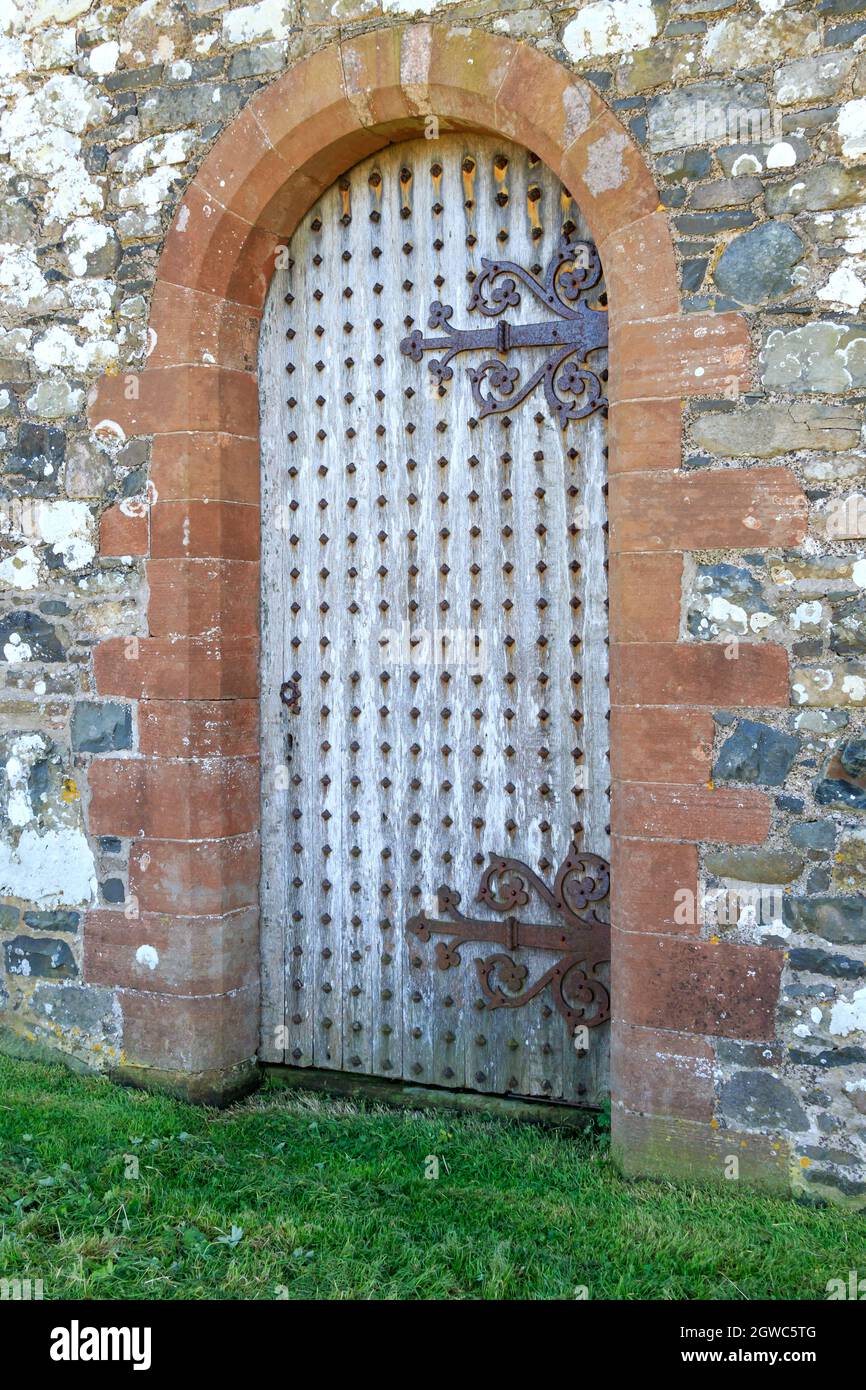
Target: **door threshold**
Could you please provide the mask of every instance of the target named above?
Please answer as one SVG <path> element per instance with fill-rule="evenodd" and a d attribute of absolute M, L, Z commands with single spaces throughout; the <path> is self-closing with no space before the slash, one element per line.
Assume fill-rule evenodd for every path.
<path fill-rule="evenodd" d="M 265 1063 L 260 1065 L 263 1074 L 276 1085 L 292 1089 L 314 1091 L 318 1093 L 373 1103 L 416 1109 L 425 1108 L 479 1113 L 526 1123 L 567 1128 L 585 1132 L 592 1130 L 601 1107 L 580 1106 L 513 1095 L 502 1095 L 469 1091 L 457 1091 L 431 1086 L 420 1086 L 407 1082 L 394 1082 L 365 1074 L 357 1075 L 323 1069 L 296 1067 L 281 1064 Z"/>

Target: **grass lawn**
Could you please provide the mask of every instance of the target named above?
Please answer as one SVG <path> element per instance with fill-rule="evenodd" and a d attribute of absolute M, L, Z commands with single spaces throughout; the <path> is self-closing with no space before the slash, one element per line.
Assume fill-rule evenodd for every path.
<path fill-rule="evenodd" d="M 42 1278 L 45 1299 L 485 1298 L 506 1299 L 574 1298 L 579 1285 L 593 1298 L 637 1299 L 824 1298 L 826 1281 L 866 1267 L 866 1221 L 852 1214 L 760 1197 L 730 1185 L 721 1191 L 622 1180 L 608 1160 L 604 1141 L 477 1116 L 369 1108 L 271 1087 L 221 1114 L 73 1075 L 63 1068 L 0 1058 L 0 1278 Z M 427 1155 L 440 1158 L 439 1180 L 424 1178 Z"/>

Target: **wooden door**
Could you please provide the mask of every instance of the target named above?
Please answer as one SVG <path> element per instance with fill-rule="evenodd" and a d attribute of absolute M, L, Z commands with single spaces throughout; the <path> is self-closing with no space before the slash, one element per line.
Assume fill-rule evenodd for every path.
<path fill-rule="evenodd" d="M 268 297 L 260 348 L 263 469 L 263 654 L 262 659 L 264 1024 L 263 1059 L 442 1086 L 592 1104 L 606 1089 L 608 815 L 604 399 L 606 321 L 597 261 L 576 206 L 551 172 L 527 151 L 491 137 L 450 135 L 395 146 L 357 166 L 323 195 L 296 230 Z"/>

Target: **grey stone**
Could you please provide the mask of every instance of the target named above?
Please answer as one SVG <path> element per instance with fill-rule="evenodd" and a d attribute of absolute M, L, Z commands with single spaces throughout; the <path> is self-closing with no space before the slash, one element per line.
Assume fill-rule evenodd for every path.
<path fill-rule="evenodd" d="M 686 212 L 676 217 L 675 224 L 678 232 L 685 236 L 713 237 L 722 232 L 747 228 L 752 226 L 756 220 L 755 213 L 741 209 L 728 211 Z"/>
<path fill-rule="evenodd" d="M 80 913 L 73 910 L 56 909 L 49 911 L 26 910 L 23 915 L 25 924 L 32 929 L 53 932 L 61 931 L 76 934 L 80 924 Z"/>
<path fill-rule="evenodd" d="M 79 974 L 73 955 L 67 942 L 54 938 L 36 938 L 20 935 L 3 944 L 7 974 L 18 977 L 39 977 L 55 979 L 71 978 Z"/>
<path fill-rule="evenodd" d="M 785 896 L 783 903 L 783 920 L 791 930 L 809 933 L 840 945 L 866 945 L 866 897 L 809 897 Z"/>
<path fill-rule="evenodd" d="M 813 1185 L 832 1188 L 847 1197 L 858 1198 L 866 1193 L 866 1183 L 839 1173 L 835 1170 L 811 1166 L 806 1169 L 804 1175 L 806 1181 Z M 852 1160 L 859 1164 L 859 1159 Z"/>
<path fill-rule="evenodd" d="M 754 614 L 767 611 L 768 604 L 761 585 L 748 569 L 723 562 L 713 565 L 703 565 L 698 568 L 687 601 L 687 627 L 690 634 L 703 641 L 715 641 L 731 635 L 746 635 L 749 630 L 749 620 Z M 727 601 L 720 606 L 717 602 L 718 598 Z M 735 722 L 733 715 L 729 722 Z"/>
<path fill-rule="evenodd" d="M 83 272 L 85 276 L 106 278 L 112 276 L 121 260 L 121 244 L 112 230 L 105 243 L 101 246 L 85 255 L 85 268 Z M 75 247 L 67 248 L 65 240 L 63 245 L 68 254 L 75 255 Z"/>
<path fill-rule="evenodd" d="M 779 59 L 813 51 L 819 44 L 817 20 L 808 4 L 800 8 L 785 7 L 784 11 L 769 12 L 765 9 L 758 22 L 752 14 L 738 14 L 714 24 L 710 30 L 704 48 L 704 59 L 711 71 L 735 71 L 776 63 Z"/>
<path fill-rule="evenodd" d="M 840 93 L 850 78 L 854 60 L 854 54 L 823 52 L 782 65 L 774 75 L 774 91 L 777 102 L 782 106 L 832 99 Z"/>
<path fill-rule="evenodd" d="M 617 72 L 618 87 L 623 93 L 630 94 L 642 93 L 661 86 L 669 86 L 676 81 L 685 81 L 696 73 L 700 60 L 700 46 L 687 37 L 658 40 L 651 47 L 633 51 L 625 57 Z"/>
<path fill-rule="evenodd" d="M 747 144 L 740 143 L 726 146 L 717 151 L 717 157 L 725 175 L 730 176 L 756 174 L 766 171 L 771 153 L 778 156 L 779 140 L 774 140 Z M 784 142 L 793 149 L 796 164 L 809 159 L 811 152 L 807 141 L 801 137 L 792 136 Z M 774 167 L 767 172 L 778 173 L 778 169 Z"/>
<path fill-rule="evenodd" d="M 810 948 L 792 948 L 788 953 L 788 964 L 793 969 L 837 978 L 854 979 L 866 976 L 866 963 L 841 954 Z"/>
<path fill-rule="evenodd" d="M 697 447 L 715 455 L 769 458 L 803 450 L 836 452 L 855 448 L 859 445 L 863 420 L 862 413 L 851 407 L 828 404 L 799 403 L 784 405 L 763 403 L 729 412 L 708 412 L 701 414 L 692 426 L 692 438 Z"/>
<path fill-rule="evenodd" d="M 35 987 L 31 1001 L 31 1007 L 35 1015 L 41 1014 L 51 1022 L 67 1027 L 79 1027 L 84 1034 L 96 1035 L 107 1041 L 114 1041 L 118 1035 L 118 1024 L 113 991 L 90 985 L 86 986 L 70 984 L 57 985 L 42 983 Z"/>
<path fill-rule="evenodd" d="M 100 886 L 102 898 L 104 902 L 112 904 L 117 904 L 125 902 L 125 893 L 123 881 L 117 878 L 112 878 L 103 881 Z"/>
<path fill-rule="evenodd" d="M 716 285 L 725 294 L 745 305 L 755 305 L 783 298 L 794 288 L 793 269 L 802 258 L 805 251 L 804 243 L 794 230 L 784 223 L 768 222 L 742 234 L 729 243 L 716 265 L 712 276 Z"/>
<path fill-rule="evenodd" d="M 856 323 L 843 324 L 826 321 L 818 321 L 789 329 L 775 329 L 767 337 L 761 354 L 762 380 L 767 389 L 804 392 L 839 393 L 866 386 L 866 324 Z"/>
<path fill-rule="evenodd" d="M 697 210 L 718 209 L 742 206 L 751 202 L 763 192 L 763 186 L 760 180 L 752 176 L 742 176 L 720 179 L 698 186 L 693 190 L 690 200 L 690 208 Z"/>
<path fill-rule="evenodd" d="M 828 162 L 814 168 L 803 171 L 785 182 L 769 186 L 766 192 L 766 205 L 768 213 L 773 216 L 810 211 L 819 211 L 856 206 L 862 202 L 866 183 L 866 170 L 847 169 L 839 162 Z"/>
<path fill-rule="evenodd" d="M 833 606 L 830 633 L 830 645 L 832 650 L 841 655 L 853 655 L 866 653 L 866 600 L 862 595 Z"/>
<path fill-rule="evenodd" d="M 0 198 L 0 242 L 7 244 L 26 245 L 32 244 L 37 228 L 37 220 L 35 212 L 30 204 L 20 199 Z"/>
<path fill-rule="evenodd" d="M 789 1059 L 796 1064 L 831 1069 L 846 1067 L 851 1065 L 866 1064 L 866 1048 L 857 1046 L 847 1046 L 833 1049 L 824 1049 L 816 1053 L 810 1053 L 806 1049 L 792 1048 L 789 1052 Z"/>
<path fill-rule="evenodd" d="M 112 486 L 114 478 L 111 458 L 102 448 L 85 438 L 78 438 L 70 444 L 67 455 L 64 478 L 67 493 L 74 498 L 103 498 Z"/>
<path fill-rule="evenodd" d="M 11 904 L 0 903 L 0 932 L 7 932 L 16 931 L 18 928 L 20 917 L 19 909 Z"/>
<path fill-rule="evenodd" d="M 242 98 L 242 89 L 235 83 L 205 83 L 176 88 L 165 88 L 152 90 L 138 105 L 142 134 L 151 134 L 206 123 L 225 123 L 238 111 Z"/>
<path fill-rule="evenodd" d="M 26 645 L 30 652 L 29 660 L 53 662 L 65 660 L 65 652 L 53 626 L 38 614 L 24 610 L 16 610 L 0 619 L 0 665 L 8 660 L 5 654 L 7 644 L 13 646 Z"/>
<path fill-rule="evenodd" d="M 747 720 L 740 720 L 736 731 L 724 742 L 713 770 L 715 780 L 732 780 L 751 784 L 775 786 L 783 784 L 800 748 L 800 741 L 797 736 L 778 731 L 767 725 Z"/>
<path fill-rule="evenodd" d="M 722 1085 L 719 1095 L 719 1104 L 722 1114 L 728 1119 L 752 1128 L 766 1128 L 797 1132 L 803 1132 L 809 1128 L 808 1116 L 792 1090 L 766 1070 L 741 1071 Z"/>
<path fill-rule="evenodd" d="M 74 707 L 71 725 L 72 749 L 78 752 L 100 753 L 132 748 L 131 710 L 129 706 L 110 702 L 86 701 L 78 701 Z"/>
<path fill-rule="evenodd" d="M 803 822 L 795 825 L 791 828 L 790 835 L 791 842 L 800 848 L 818 850 L 831 850 L 835 847 L 837 828 L 832 820 Z"/>
<path fill-rule="evenodd" d="M 66 434 L 60 427 L 24 422 L 20 426 L 16 443 L 9 455 L 4 471 L 13 474 L 19 474 L 34 482 L 43 482 L 46 476 L 46 470 L 51 469 L 50 476 L 57 478 L 66 454 Z"/>
<path fill-rule="evenodd" d="M 690 293 L 697 291 L 702 284 L 708 263 L 708 257 L 702 257 L 684 261 L 681 278 L 682 287 L 685 292 Z"/>
<path fill-rule="evenodd" d="M 760 1042 L 750 1042 L 737 1039 L 717 1038 L 714 1043 L 717 1060 L 720 1064 L 746 1069 L 771 1067 L 776 1068 L 782 1065 L 785 1057 L 779 1043 L 766 1041 Z"/>
<path fill-rule="evenodd" d="M 720 878 L 731 878 L 747 882 L 765 884 L 781 884 L 790 883 L 799 876 L 804 866 L 803 858 L 793 853 L 779 850 L 761 850 L 727 849 L 709 854 L 706 861 L 706 871 Z"/>
<path fill-rule="evenodd" d="M 707 150 L 689 149 L 662 156 L 656 161 L 656 172 L 663 182 L 681 182 L 685 180 L 701 180 L 709 174 L 712 167 L 712 158 Z"/>
<path fill-rule="evenodd" d="M 819 14 L 836 17 L 859 13 L 866 9 L 866 0 L 818 0 L 817 9 Z"/>
<path fill-rule="evenodd" d="M 684 88 L 652 97 L 648 107 L 649 139 L 650 150 L 659 153 L 684 147 L 764 138 L 764 124 L 770 118 L 766 90 L 762 84 L 718 83 L 696 83 Z"/>
<path fill-rule="evenodd" d="M 838 806 L 853 810 L 866 810 L 866 738 L 851 738 L 841 743 L 830 759 L 823 776 L 815 788 L 815 800 L 819 805 Z"/>
<path fill-rule="evenodd" d="M 846 47 L 854 43 L 866 34 L 866 20 L 831 27 L 825 31 L 825 46 L 830 47 L 838 46 Z"/>
<path fill-rule="evenodd" d="M 229 62 L 228 73 L 230 79 L 240 79 L 258 76 L 279 71 L 286 65 L 287 46 L 283 41 L 260 45 L 258 48 L 238 51 L 232 54 Z"/>

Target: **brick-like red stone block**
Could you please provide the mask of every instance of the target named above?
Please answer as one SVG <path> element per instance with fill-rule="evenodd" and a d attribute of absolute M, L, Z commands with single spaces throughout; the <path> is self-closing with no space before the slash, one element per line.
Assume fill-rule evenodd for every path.
<path fill-rule="evenodd" d="M 226 370 L 217 366 L 183 366 L 145 368 L 141 371 L 101 378 L 90 394 L 88 401 L 88 419 L 93 432 L 115 436 L 118 425 L 129 436 L 167 434 L 191 431 L 215 432 L 228 431 L 253 437 L 258 433 L 258 390 L 255 373 Z M 130 384 L 136 387 L 130 395 Z"/>
<path fill-rule="evenodd" d="M 611 920 L 619 928 L 626 931 L 699 935 L 698 910 L 698 849 L 695 843 L 672 843 L 661 840 L 626 839 L 614 835 L 612 848 L 611 901 Z"/>
<path fill-rule="evenodd" d="M 202 432 L 161 435 L 153 439 L 150 478 L 160 503 L 172 499 L 198 499 L 258 504 L 260 493 L 260 458 L 258 437 L 243 437 L 228 433 L 212 433 Z"/>
<path fill-rule="evenodd" d="M 90 770 L 89 828 L 93 835 L 111 835 L 134 838 L 140 835 L 170 839 L 215 839 L 240 835 L 259 827 L 259 768 L 257 759 L 217 758 L 197 762 L 154 758 L 106 758 L 95 759 Z"/>
<path fill-rule="evenodd" d="M 108 557 L 130 556 L 139 557 L 147 554 L 149 545 L 149 522 L 147 508 L 142 504 L 135 504 L 133 509 L 127 504 L 118 504 L 108 508 L 101 516 L 99 530 L 99 550 L 101 555 Z"/>
<path fill-rule="evenodd" d="M 154 839 L 136 840 L 130 851 L 129 884 L 130 896 L 135 898 L 141 911 L 188 914 L 193 916 L 229 913 L 257 903 L 260 871 L 259 836 L 254 832 L 246 835 L 213 841 L 173 841 Z"/>
<path fill-rule="evenodd" d="M 626 225 L 654 212 L 658 207 L 658 194 L 642 154 L 613 112 L 605 109 L 582 136 L 566 151 L 561 164 L 561 176 L 592 229 L 598 245 L 622 230 Z"/>
<path fill-rule="evenodd" d="M 148 622 L 151 635 L 157 638 L 177 635 L 193 637 L 255 637 L 259 629 L 259 566 L 248 561 L 162 559 L 148 561 L 147 574 L 149 587 Z"/>
<path fill-rule="evenodd" d="M 601 243 L 599 250 L 605 271 L 605 285 L 611 317 L 616 322 L 634 321 L 663 317 L 677 313 L 679 308 L 679 291 L 676 261 L 667 212 L 654 211 L 636 221 L 632 221 Z"/>
<path fill-rule="evenodd" d="M 256 756 L 259 748 L 258 721 L 258 702 L 253 700 L 169 701 L 141 701 L 138 712 L 139 744 L 142 754 L 169 757 Z"/>
<path fill-rule="evenodd" d="M 731 845 L 762 845 L 767 838 L 771 819 L 771 805 L 767 794 L 756 790 L 723 787 L 681 786 L 657 783 L 616 782 L 613 789 L 611 823 L 614 834 L 642 838 L 681 839 L 698 842 L 706 840 Z"/>
<path fill-rule="evenodd" d="M 612 324 L 610 338 L 610 371 L 609 394 L 611 402 L 670 397 L 678 398 L 724 392 L 737 393 L 750 386 L 751 339 L 746 318 L 739 313 L 695 314 L 618 325 Z"/>
<path fill-rule="evenodd" d="M 159 993 L 190 995 L 222 994 L 244 987 L 259 987 L 258 909 L 254 906 L 226 916 L 193 918 L 145 912 L 131 918 L 120 912 L 98 911 L 87 914 L 84 929 L 84 979 L 89 983 Z"/>
<path fill-rule="evenodd" d="M 260 312 L 253 307 L 228 301 L 220 295 L 184 287 L 157 280 L 152 298 L 150 320 L 153 345 L 148 357 L 148 367 L 153 368 L 183 365 L 210 365 L 217 363 L 226 369 L 247 372 L 256 370 Z"/>
<path fill-rule="evenodd" d="M 680 398 L 625 401 L 610 404 L 608 423 L 609 469 L 611 476 L 622 473 L 679 469 L 682 461 L 682 404 Z"/>
<path fill-rule="evenodd" d="M 677 1116 L 685 1119 L 709 1121 L 713 1117 L 714 1103 L 713 1066 L 714 1050 L 705 1038 L 686 1033 L 629 1026 L 614 1018 L 611 1031 L 611 1072 L 614 1088 L 613 1101 L 634 1112 Z"/>
<path fill-rule="evenodd" d="M 121 990 L 118 995 L 122 1015 L 124 1061 L 126 1065 L 181 1073 L 221 1072 L 253 1057 L 258 1046 L 259 986 L 254 985 L 229 993 L 186 998 L 175 994 Z"/>
<path fill-rule="evenodd" d="M 111 638 L 97 645 L 94 651 L 94 670 L 98 693 L 134 699 L 179 700 L 256 698 L 258 694 L 258 640 L 253 638 L 194 639 L 146 638 Z"/>
<path fill-rule="evenodd" d="M 706 783 L 710 776 L 714 729 L 712 716 L 703 710 L 656 707 L 640 708 L 614 706 L 611 711 L 610 731 L 611 743 L 611 768 L 614 778 L 633 782 Z"/>
<path fill-rule="evenodd" d="M 610 635 L 613 642 L 675 642 L 679 636 L 683 557 L 677 554 L 650 554 L 633 552 L 626 554 L 611 554 L 609 571 Z"/>
<path fill-rule="evenodd" d="M 196 500 L 181 501 L 157 500 L 151 511 L 151 555 L 155 558 L 220 558 L 239 561 L 258 561 L 260 550 L 260 511 L 258 506 L 216 501 L 209 502 Z"/>
<path fill-rule="evenodd" d="M 767 643 L 732 642 L 727 645 L 702 643 L 654 644 L 644 643 L 612 644 L 610 658 L 611 697 L 615 703 L 625 705 L 653 704 L 662 705 L 675 704 L 761 708 L 771 706 L 788 706 L 788 656 L 784 648 Z"/>
<path fill-rule="evenodd" d="M 631 474 L 610 479 L 609 502 L 612 551 L 651 551 L 794 546 L 803 539 L 809 522 L 806 497 L 791 469 L 780 467 L 658 474 Z"/>
<path fill-rule="evenodd" d="M 286 240 L 259 226 L 254 226 L 224 207 L 197 183 L 188 186 L 166 238 L 159 264 L 158 279 L 172 284 L 207 292 L 257 310 L 263 303 L 275 268 L 278 249 Z"/>
<path fill-rule="evenodd" d="M 773 1039 L 784 953 L 775 949 L 723 942 L 718 944 L 672 936 L 614 931 L 612 966 L 612 993 L 618 1018 L 628 1024 L 700 1035 L 759 1040 Z"/>

